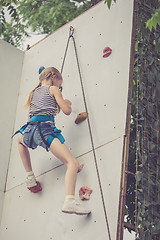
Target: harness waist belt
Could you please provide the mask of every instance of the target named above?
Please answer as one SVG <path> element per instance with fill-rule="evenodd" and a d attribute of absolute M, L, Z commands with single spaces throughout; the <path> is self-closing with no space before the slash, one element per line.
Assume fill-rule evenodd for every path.
<path fill-rule="evenodd" d="M 53 121 L 54 123 L 54 116 L 44 115 L 35 115 L 31 117 L 30 120 L 26 123 L 34 122 L 38 122 L 49 121 Z"/>
<path fill-rule="evenodd" d="M 26 122 L 28 123 L 24 125 L 17 131 L 16 131 L 12 137 L 12 138 L 17 134 L 20 132 L 22 134 L 25 129 L 28 125 L 29 123 L 40 122 L 49 121 L 53 121 L 54 123 L 54 116 L 44 115 L 36 115 L 32 116 L 28 122 Z"/>

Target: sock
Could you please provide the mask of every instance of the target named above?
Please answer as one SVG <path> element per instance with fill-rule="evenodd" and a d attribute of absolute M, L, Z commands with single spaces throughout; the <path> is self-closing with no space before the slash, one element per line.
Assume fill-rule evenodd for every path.
<path fill-rule="evenodd" d="M 27 172 L 27 177 L 28 179 L 32 179 L 34 176 L 34 175 L 33 171 L 29 171 L 31 172 Z"/>
<path fill-rule="evenodd" d="M 65 197 L 65 201 L 68 202 L 73 203 L 75 200 L 75 196 L 73 195 L 66 195 Z"/>

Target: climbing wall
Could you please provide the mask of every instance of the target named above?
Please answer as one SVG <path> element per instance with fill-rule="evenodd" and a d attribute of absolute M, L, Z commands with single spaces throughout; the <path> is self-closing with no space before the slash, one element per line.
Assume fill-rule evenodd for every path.
<path fill-rule="evenodd" d="M 0 111 L 1 115 L 0 120 L 0 136 L 1 134 L 0 143 L 0 199 L 0 220 L 2 212 L 3 205 L 4 193 L 6 181 L 7 172 L 9 161 L 11 145 L 11 135 L 13 131 L 15 119 L 16 112 L 16 108 L 18 97 L 18 93 L 21 75 L 22 70 L 22 66 L 24 54 L 23 52 L 14 47 L 2 40 L 0 40 L 0 81 L 1 85 L 0 104 Z"/>
<path fill-rule="evenodd" d="M 64 184 L 65 166 L 51 154 L 40 148 L 30 151 L 34 173 L 41 183 L 43 191 L 37 194 L 30 193 L 25 187 L 25 172 L 20 159 L 17 147 L 16 136 L 12 144 L 3 212 L 0 238 L 4 240 L 13 239 L 29 239 L 42 240 L 55 239 L 53 240 L 84 239 L 115 240 L 117 231 L 120 191 L 121 174 L 124 138 L 125 133 L 129 78 L 131 39 L 132 35 L 133 1 L 123 0 L 113 4 L 110 11 L 103 1 L 83 14 L 44 39 L 25 52 L 22 70 L 17 107 L 15 125 L 15 131 L 27 121 L 27 111 L 23 110 L 23 105 L 29 92 L 38 84 L 38 70 L 40 66 L 61 68 L 70 26 L 73 25 L 82 77 L 82 84 L 79 76 L 72 39 L 71 38 L 63 71 L 63 97 L 72 100 L 73 113 L 68 117 L 61 112 L 56 118 L 56 126 L 61 129 L 67 146 L 80 162 L 84 162 L 85 166 L 82 172 L 78 174 L 76 193 L 77 199 L 80 186 L 87 186 L 92 188 L 93 192 L 89 201 L 81 202 L 85 207 L 91 209 L 92 213 L 87 217 L 82 216 L 68 215 L 61 212 L 65 190 Z M 77 114 L 86 111 L 85 106 L 87 106 L 89 119 L 78 125 L 74 123 Z M 108 46 L 112 49 L 112 54 L 107 58 L 103 58 L 103 49 Z"/>

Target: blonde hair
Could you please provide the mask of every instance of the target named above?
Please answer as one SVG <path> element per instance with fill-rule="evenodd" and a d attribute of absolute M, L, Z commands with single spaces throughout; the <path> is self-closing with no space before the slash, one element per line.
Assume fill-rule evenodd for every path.
<path fill-rule="evenodd" d="M 30 105 L 34 91 L 39 87 L 41 86 L 42 81 L 46 79 L 47 80 L 51 80 L 49 79 L 53 80 L 53 78 L 54 74 L 57 78 L 58 79 L 62 79 L 61 73 L 55 68 L 54 67 L 50 67 L 45 69 L 41 72 L 41 73 L 39 77 L 39 81 L 40 81 L 38 85 L 30 92 L 24 105 L 24 108 L 27 109 Z M 52 85 L 54 85 L 53 81 L 52 80 Z"/>

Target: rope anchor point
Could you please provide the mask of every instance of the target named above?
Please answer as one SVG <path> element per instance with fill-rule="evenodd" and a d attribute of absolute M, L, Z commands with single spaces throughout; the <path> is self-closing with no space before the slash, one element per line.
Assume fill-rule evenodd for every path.
<path fill-rule="evenodd" d="M 70 25 L 70 30 L 69 37 L 73 37 L 74 32 L 74 28 L 71 26 Z"/>

